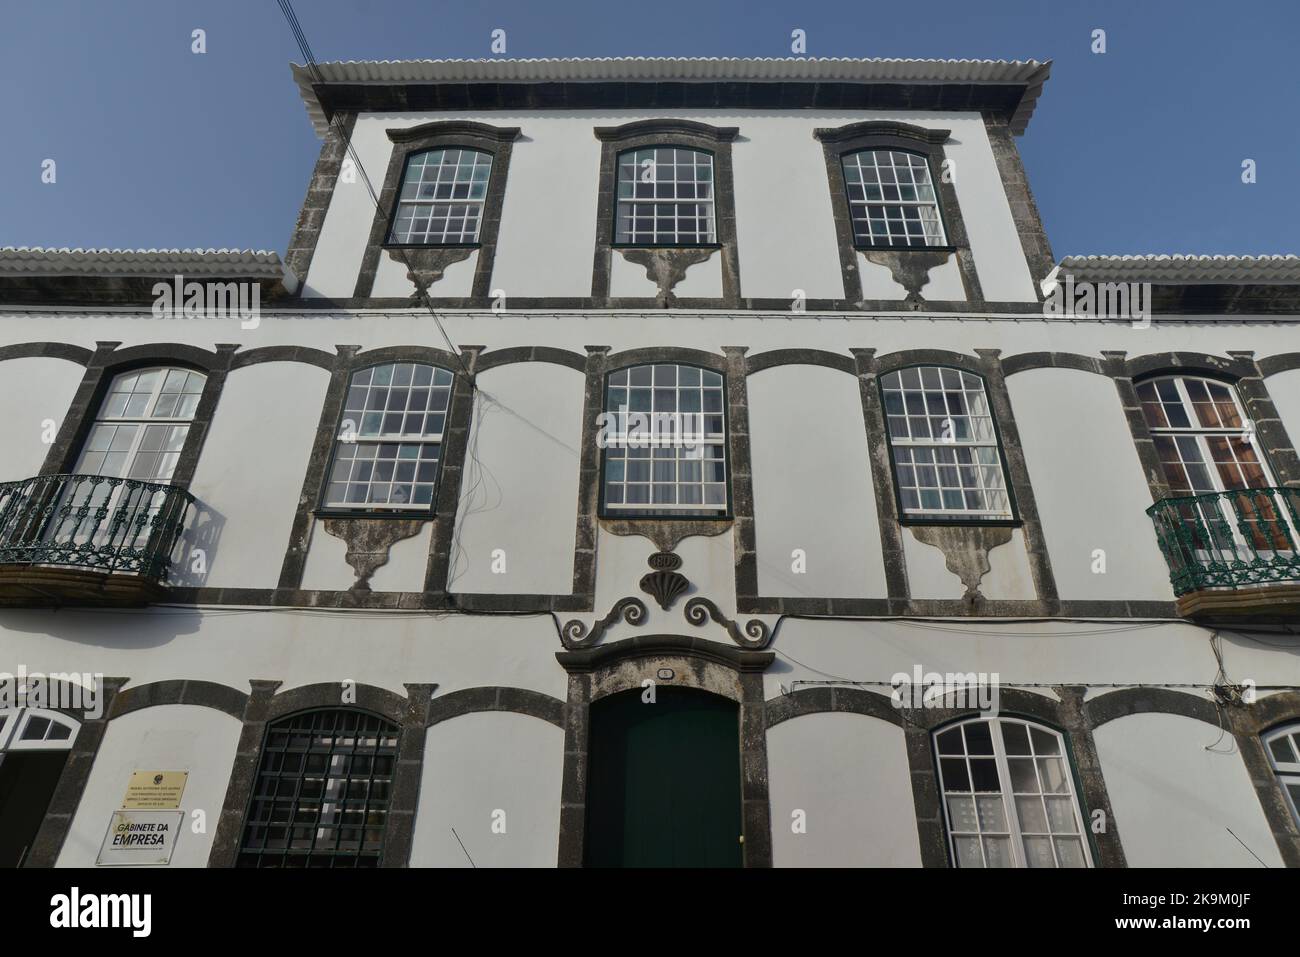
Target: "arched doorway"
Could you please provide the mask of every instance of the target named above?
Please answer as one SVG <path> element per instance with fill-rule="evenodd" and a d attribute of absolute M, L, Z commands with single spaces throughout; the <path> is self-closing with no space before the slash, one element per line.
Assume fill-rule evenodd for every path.
<path fill-rule="evenodd" d="M 41 826 L 80 726 L 75 720 L 57 712 L 27 707 L 0 712 L 0 868 L 14 868 L 22 865 Z"/>
<path fill-rule="evenodd" d="M 586 866 L 622 867 L 742 867 L 742 809 L 738 703 L 727 698 L 688 687 L 657 686 L 614 693 L 591 704 L 585 854 Z"/>

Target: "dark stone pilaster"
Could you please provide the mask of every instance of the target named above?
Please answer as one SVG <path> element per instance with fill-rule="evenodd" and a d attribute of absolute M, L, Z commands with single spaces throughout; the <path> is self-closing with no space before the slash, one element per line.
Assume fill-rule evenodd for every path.
<path fill-rule="evenodd" d="M 401 736 L 389 807 L 382 867 L 397 868 L 409 866 L 422 777 L 423 762 L 431 697 L 437 685 L 431 684 L 406 684 L 407 701 L 401 724 Z"/>
<path fill-rule="evenodd" d="M 99 718 L 89 719 L 74 715 L 80 722 L 80 729 L 70 751 L 40 828 L 23 863 L 24 868 L 54 868 L 70 830 L 108 725 L 116 696 L 129 679 L 117 677 L 105 677 L 98 691 L 102 697 Z"/>
<path fill-rule="evenodd" d="M 889 601 L 901 613 L 910 598 L 902 529 L 899 520 L 897 499 L 894 493 L 891 455 L 877 380 L 875 349 L 852 349 L 862 405 L 865 429 L 865 437 L 877 511 L 878 526 Z"/>
<path fill-rule="evenodd" d="M 243 716 L 243 725 L 228 785 L 209 856 L 208 866 L 230 868 L 236 865 L 246 813 L 254 786 L 272 699 L 281 682 L 277 680 L 250 680 L 251 692 L 247 700 Z"/>
<path fill-rule="evenodd" d="M 336 114 L 323 144 L 283 262 L 298 277 L 300 293 L 309 271 L 326 213 L 333 194 L 357 117 L 355 111 Z M 357 188 L 364 189 L 364 185 L 358 181 Z"/>

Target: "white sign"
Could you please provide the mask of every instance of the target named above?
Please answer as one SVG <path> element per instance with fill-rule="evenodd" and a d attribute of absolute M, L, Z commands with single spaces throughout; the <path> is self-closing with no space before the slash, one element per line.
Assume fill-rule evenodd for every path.
<path fill-rule="evenodd" d="M 165 865 L 169 863 L 173 853 L 183 817 L 183 811 L 118 810 L 114 812 L 97 859 L 97 865 Z"/>

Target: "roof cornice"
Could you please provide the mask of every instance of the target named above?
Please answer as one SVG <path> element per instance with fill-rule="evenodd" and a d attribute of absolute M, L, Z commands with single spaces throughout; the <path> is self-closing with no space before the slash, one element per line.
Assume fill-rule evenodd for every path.
<path fill-rule="evenodd" d="M 573 108 L 693 108 L 720 105 L 742 108 L 793 108 L 986 110 L 1002 115 L 1014 134 L 1023 133 L 1050 71 L 1051 61 L 860 58 L 723 58 L 611 57 L 581 58 L 337 61 L 291 67 L 315 130 L 323 137 L 335 110 L 469 110 Z"/>

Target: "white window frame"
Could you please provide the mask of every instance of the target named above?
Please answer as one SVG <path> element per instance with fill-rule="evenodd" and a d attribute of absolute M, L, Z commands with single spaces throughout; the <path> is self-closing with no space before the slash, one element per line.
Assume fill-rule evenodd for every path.
<path fill-rule="evenodd" d="M 615 420 L 615 427 L 608 430 L 601 471 L 601 498 L 604 512 L 611 514 L 623 513 L 635 516 L 661 517 L 657 513 L 682 513 L 687 517 L 695 516 L 706 518 L 726 516 L 730 510 L 730 492 L 727 440 L 728 429 L 726 376 L 713 370 L 681 362 L 654 362 L 627 366 L 611 371 L 606 381 L 604 396 L 604 413 Z M 654 415 L 653 391 L 670 387 L 654 385 L 654 370 L 663 366 L 674 366 L 674 403 L 680 413 L 681 371 L 684 367 L 699 373 L 700 387 L 686 386 L 684 388 L 719 389 L 721 400 L 721 411 L 701 411 L 701 415 L 721 417 L 722 431 L 682 432 L 682 438 L 700 448 L 701 473 L 707 463 L 721 462 L 723 476 L 721 483 L 700 479 L 701 492 L 701 503 L 609 502 L 608 484 L 619 484 L 625 491 L 628 484 L 648 484 L 653 500 L 655 448 L 650 446 L 650 478 L 644 483 L 628 483 L 626 468 L 632 457 L 624 453 L 624 478 L 615 483 L 609 481 L 610 461 L 609 446 L 627 448 L 630 438 L 626 422 L 619 415 L 618 407 L 612 407 L 614 390 L 622 388 L 630 394 L 631 388 L 649 388 L 653 394 L 651 412 L 636 413 L 629 409 L 629 415 Z M 674 487 L 679 498 L 682 485 L 680 474 L 681 462 L 691 460 L 691 456 L 680 454 L 694 450 L 678 448 L 674 460 Z M 722 484 L 723 498 L 722 503 L 705 503 L 703 486 Z M 633 370 L 651 369 L 651 386 L 631 386 Z M 706 376 L 717 376 L 721 381 L 720 386 L 703 385 Z M 720 451 L 716 458 L 705 457 L 703 450 L 706 446 Z M 615 376 L 626 374 L 626 385 L 616 385 Z"/>
<path fill-rule="evenodd" d="M 130 473 L 140 453 L 145 435 L 150 426 L 184 427 L 182 448 L 192 424 L 207 381 L 207 373 L 181 366 L 152 366 L 122 372 L 115 376 L 102 401 L 81 449 L 74 472 L 78 474 L 108 475 L 101 468 L 93 472 L 85 472 L 85 463 L 88 455 L 97 454 L 88 450 L 87 446 L 95 432 L 101 426 L 109 427 L 134 426 L 135 430 L 129 447 L 123 450 L 126 454 L 125 463 L 120 475 L 107 476 L 159 484 L 171 484 L 174 467 L 164 476 L 131 478 Z M 152 416 L 162 394 L 163 387 L 172 371 L 198 377 L 201 383 L 200 392 L 181 395 L 196 395 L 195 412 L 187 416 Z M 152 372 L 159 373 L 147 400 L 143 415 L 109 415 L 106 408 L 118 384 L 128 377 L 145 375 Z M 178 462 L 182 450 L 176 450 L 175 454 Z"/>
<path fill-rule="evenodd" d="M 414 360 L 395 360 L 357 368 L 349 373 L 340 420 L 322 490 L 322 507 L 329 511 L 374 512 L 392 511 L 408 513 L 430 512 L 436 507 L 437 493 L 442 473 L 444 452 L 443 444 L 455 390 L 455 373 L 431 363 Z M 331 494 L 336 466 L 343 460 L 339 454 L 342 447 L 381 446 L 390 444 L 432 446 L 437 448 L 438 454 L 429 502 L 350 502 L 334 498 Z M 447 389 L 447 406 L 440 412 L 443 417 L 443 428 L 440 432 L 413 434 L 381 432 L 374 435 L 362 434 L 362 421 L 351 421 L 351 429 L 347 428 L 352 414 L 346 406 L 357 375 L 370 371 L 372 378 L 369 383 L 355 384 L 368 390 L 373 387 L 373 377 L 375 369 L 401 366 L 431 369 L 433 373 L 428 387 L 414 385 L 414 371 L 411 385 L 397 387 L 409 391 L 413 389 Z M 430 484 L 418 478 L 419 466 L 423 461 L 416 457 L 416 478 L 399 483 L 395 478 L 380 484 Z M 436 384 L 440 373 L 451 378 L 445 386 Z M 373 478 L 366 478 L 367 495 L 375 483 Z M 420 415 L 440 414 L 427 406 Z M 355 484 L 350 479 L 341 480 L 345 486 Z M 385 411 L 379 415 L 394 414 L 398 411 Z M 363 419 L 368 410 L 362 409 L 360 415 Z M 415 410 L 403 410 L 403 415 Z M 391 390 L 391 383 L 383 387 Z"/>
<path fill-rule="evenodd" d="M 0 712 L 0 758 L 5 752 L 29 751 L 70 751 L 80 729 L 80 722 L 57 711 L 26 706 Z M 23 740 L 22 735 L 33 718 L 47 718 L 52 722 L 41 739 Z M 69 735 L 62 739 L 49 739 L 49 731 L 56 724 L 69 729 Z"/>
<path fill-rule="evenodd" d="M 840 154 L 840 160 L 849 208 L 849 222 L 855 248 L 863 249 L 921 249 L 947 246 L 947 241 L 937 185 L 927 156 L 913 151 L 889 147 L 868 147 Z M 871 199 L 866 197 L 867 184 L 864 180 L 862 184 L 864 198 L 860 200 L 852 198 L 849 170 L 850 164 L 859 170 L 872 169 L 879 175 L 881 153 L 889 156 L 888 170 L 896 170 L 901 167 L 892 158 L 895 153 L 921 160 L 920 165 L 910 162 L 906 165 L 914 182 L 906 184 L 880 182 L 882 199 Z M 894 242 L 894 230 L 888 225 L 896 218 L 885 215 L 888 242 L 876 241 L 870 226 L 872 219 L 865 215 L 871 206 L 891 208 L 913 208 L 922 212 L 917 222 L 922 224 L 922 243 Z M 927 188 L 934 198 L 905 200 L 901 198 L 901 189 L 910 185 L 919 191 Z M 864 213 L 868 233 L 867 237 L 859 237 L 855 224 L 858 220 L 853 213 L 860 210 Z M 885 187 L 896 186 L 900 189 L 899 199 L 883 199 Z M 917 183 L 914 169 L 925 169 L 927 183 Z M 869 166 L 862 163 L 860 158 L 868 154 L 873 158 Z M 924 215 L 927 210 L 933 210 L 932 221 Z M 895 220 L 901 223 L 908 222 L 905 216 Z M 904 229 L 903 238 L 908 236 Z"/>
<path fill-rule="evenodd" d="M 1163 412 L 1164 404 L 1159 398 L 1159 382 L 1170 382 L 1175 386 L 1183 412 L 1188 418 L 1188 426 L 1175 426 L 1168 423 L 1168 414 L 1164 426 L 1151 425 L 1142 408 L 1144 422 L 1153 438 L 1168 438 L 1173 442 L 1189 486 L 1189 490 L 1169 491 L 1173 498 L 1201 496 L 1277 487 L 1265 453 L 1254 439 L 1250 438 L 1249 419 L 1236 389 L 1232 384 L 1204 376 L 1175 374 L 1150 377 L 1135 383 L 1135 390 L 1149 384 L 1155 389 Z M 1227 508 L 1221 496 L 1186 507 L 1196 509 L 1207 529 L 1215 530 L 1211 549 L 1198 547 L 1195 552 L 1197 559 L 1204 561 L 1213 560 L 1217 551 L 1226 559 L 1235 551 L 1242 560 L 1251 561 L 1256 555 L 1267 556 L 1274 554 L 1273 550 L 1257 548 L 1254 542 L 1248 542 L 1231 508 Z M 1209 445 L 1210 438 L 1238 439 L 1253 451 L 1264 484 L 1246 486 L 1242 489 L 1227 488 Z M 1206 385 L 1224 388 L 1233 403 L 1240 426 L 1234 427 L 1200 425 L 1187 384 L 1190 380 Z M 1192 488 L 1192 477 L 1178 440 L 1185 437 L 1194 441 L 1201 460 L 1198 464 L 1208 477 L 1210 489 Z M 1270 499 L 1279 524 L 1285 525 L 1293 541 L 1300 541 L 1300 530 L 1295 527 L 1288 510 Z M 1171 480 L 1161 457 L 1161 471 L 1167 483 Z M 1139 404 L 1146 405 L 1139 393 Z"/>
<path fill-rule="evenodd" d="M 1294 786 L 1300 794 L 1300 722 L 1295 722 L 1271 730 L 1262 735 L 1264 747 L 1280 788 L 1297 824 L 1300 825 L 1300 798 L 1289 789 Z M 1272 743 L 1279 739 L 1287 739 L 1296 760 L 1288 762 L 1278 759 L 1273 750 Z"/>
<path fill-rule="evenodd" d="M 1029 867 L 1023 841 L 1023 829 L 1015 797 L 1050 796 L 1068 798 L 1076 829 L 1076 836 L 1082 850 L 1085 868 L 1094 866 L 1087 822 L 1082 812 L 1074 778 L 1071 756 L 1065 736 L 1054 729 L 1028 719 L 999 715 L 995 717 L 981 716 L 947 724 L 932 733 L 932 744 L 944 816 L 945 831 L 952 867 L 960 867 L 956 842 L 958 837 L 983 837 L 983 830 L 955 832 L 949 806 L 949 796 L 999 797 L 1007 824 L 1013 868 Z M 939 737 L 944 733 L 978 723 L 988 724 L 999 782 L 999 792 L 976 792 L 969 764 L 970 754 L 963 742 L 970 791 L 948 790 L 943 769 L 943 759 L 957 756 L 940 754 Z M 1023 725 L 1031 740 L 1035 730 L 1053 737 L 1057 741 L 1059 759 L 1062 764 L 1066 792 L 1054 792 L 1045 790 L 1038 767 L 1039 756 L 1034 748 L 1033 764 L 1039 789 L 1034 796 L 1027 792 L 1015 792 L 1001 729 L 1003 723 Z M 1048 840 L 1056 866 L 1060 867 L 1053 834 Z M 980 839 L 982 861 L 986 855 Z M 1013 755 L 1014 758 L 1025 758 L 1029 755 Z M 1043 836 L 1038 832 L 1031 832 L 1031 836 Z M 977 829 L 979 814 L 976 802 Z M 1051 824 L 1044 804 L 1044 813 Z"/>
<path fill-rule="evenodd" d="M 1153 437 L 1160 436 L 1173 438 L 1177 448 L 1177 437 L 1186 436 L 1194 440 L 1202 457 L 1201 464 L 1209 475 L 1212 488 L 1176 493 L 1180 495 L 1195 495 L 1229 491 L 1220 474 L 1208 443 L 1208 438 L 1217 437 L 1244 439 L 1248 432 L 1247 425 L 1250 421 L 1234 385 L 1204 376 L 1188 375 L 1165 375 L 1143 379 L 1134 385 L 1136 389 L 1149 384 L 1158 391 L 1158 383 L 1167 381 L 1174 384 L 1184 411 L 1188 416 L 1189 425 L 1185 427 L 1171 426 L 1153 426 L 1148 422 L 1148 428 Z M 1234 403 L 1241 427 L 1207 427 L 1199 424 L 1187 385 L 1187 381 L 1196 381 L 1224 388 Z M 1252 440 L 1247 444 L 1254 450 L 1266 485 L 1253 487 L 1273 487 L 1275 483 L 1266 458 Z M 1180 457 L 1186 472 L 1186 462 Z M 1188 475 L 1189 486 L 1192 478 Z"/>
<path fill-rule="evenodd" d="M 879 376 L 882 412 L 901 519 L 919 522 L 1011 522 L 1016 519 L 999 432 L 986 381 L 982 376 L 956 367 L 929 364 L 917 366 L 907 366 Z M 899 473 L 900 468 L 930 468 L 929 464 L 900 463 L 894 450 L 903 448 L 918 449 L 971 449 L 976 464 L 971 465 L 934 462 L 937 475 L 940 468 L 975 468 L 979 484 L 973 487 L 986 496 L 989 491 L 1000 492 L 1005 500 L 1005 508 L 979 510 L 941 507 L 944 490 L 961 492 L 964 501 L 965 486 L 952 488 L 939 484 L 941 508 L 927 508 L 920 501 L 920 485 L 916 484 L 919 505 L 911 508 L 904 503 L 904 484 Z M 954 436 L 951 442 L 931 437 L 913 438 L 908 422 L 908 436 L 894 437 L 891 426 L 887 395 L 895 391 L 903 397 L 904 408 L 900 418 L 925 418 L 932 431 L 934 419 L 939 418 L 928 410 L 920 417 L 908 412 L 906 403 L 908 394 L 934 392 L 923 382 L 927 369 L 938 372 L 945 406 L 951 388 L 943 383 L 944 371 L 951 372 L 959 377 L 963 397 L 973 393 L 965 386 L 965 377 L 971 376 L 979 385 L 985 412 L 975 415 L 968 402 L 964 417 L 972 422 L 971 436 L 964 439 Z M 986 485 L 979 470 L 995 468 L 1001 485 Z M 922 381 L 918 389 L 903 383 L 903 373 L 915 369 Z M 976 438 L 975 419 L 988 419 L 988 438 Z M 994 464 L 979 463 L 979 449 L 992 449 Z M 897 376 L 898 390 L 887 387 L 887 383 Z M 946 409 L 942 414 L 943 421 L 954 417 L 954 413 Z"/>
<path fill-rule="evenodd" d="M 624 149 L 616 155 L 614 245 L 655 247 L 662 246 L 717 246 L 717 225 L 716 202 L 717 187 L 715 155 L 706 149 L 667 143 Z M 675 179 L 661 181 L 657 175 L 660 165 L 656 159 L 634 160 L 638 152 L 669 150 L 680 152 L 694 153 L 696 159 L 691 166 L 699 168 L 698 157 L 707 158 L 709 197 L 703 198 L 658 197 L 660 188 L 670 183 L 675 187 L 679 181 Z M 635 228 L 629 231 L 630 238 L 622 239 L 620 226 L 626 211 L 636 223 L 638 206 L 654 206 L 669 205 L 674 207 L 672 238 L 660 235 L 656 224 L 649 241 L 638 238 Z M 684 240 L 679 237 L 678 222 L 678 208 L 685 205 L 704 207 L 708 226 L 706 239 L 693 238 Z M 634 171 L 633 184 L 640 182 L 652 183 L 654 197 L 636 197 L 624 197 L 620 195 L 623 183 L 623 170 L 629 166 L 622 161 L 629 155 L 634 157 L 631 167 Z M 650 180 L 643 179 L 643 167 L 648 161 L 656 176 Z M 702 181 L 697 179 L 692 182 L 698 190 Z"/>
<path fill-rule="evenodd" d="M 403 161 L 401 179 L 398 185 L 398 196 L 387 241 L 389 245 L 406 246 L 475 246 L 479 244 L 488 194 L 491 187 L 491 177 L 496 158 L 491 152 L 467 146 L 447 145 L 418 150 L 407 155 Z M 478 157 L 486 157 L 487 175 L 482 184 L 482 195 L 478 197 L 460 197 L 402 198 L 413 160 L 434 153 L 444 154 L 453 150 L 459 153 L 471 153 Z M 435 218 L 431 209 L 438 206 L 463 206 L 477 208 L 473 236 L 466 240 L 463 229 L 451 239 L 446 228 L 452 219 L 469 217 L 454 217 L 450 211 L 444 219 L 440 239 L 413 240 L 408 229 L 406 238 L 399 238 L 398 233 L 403 208 L 429 207 L 431 223 Z M 472 176 L 469 183 L 471 194 L 476 181 Z M 454 193 L 457 183 L 453 174 L 451 185 Z M 470 169 L 485 165 L 475 161 Z M 440 181 L 435 179 L 432 185 L 440 185 Z"/>

